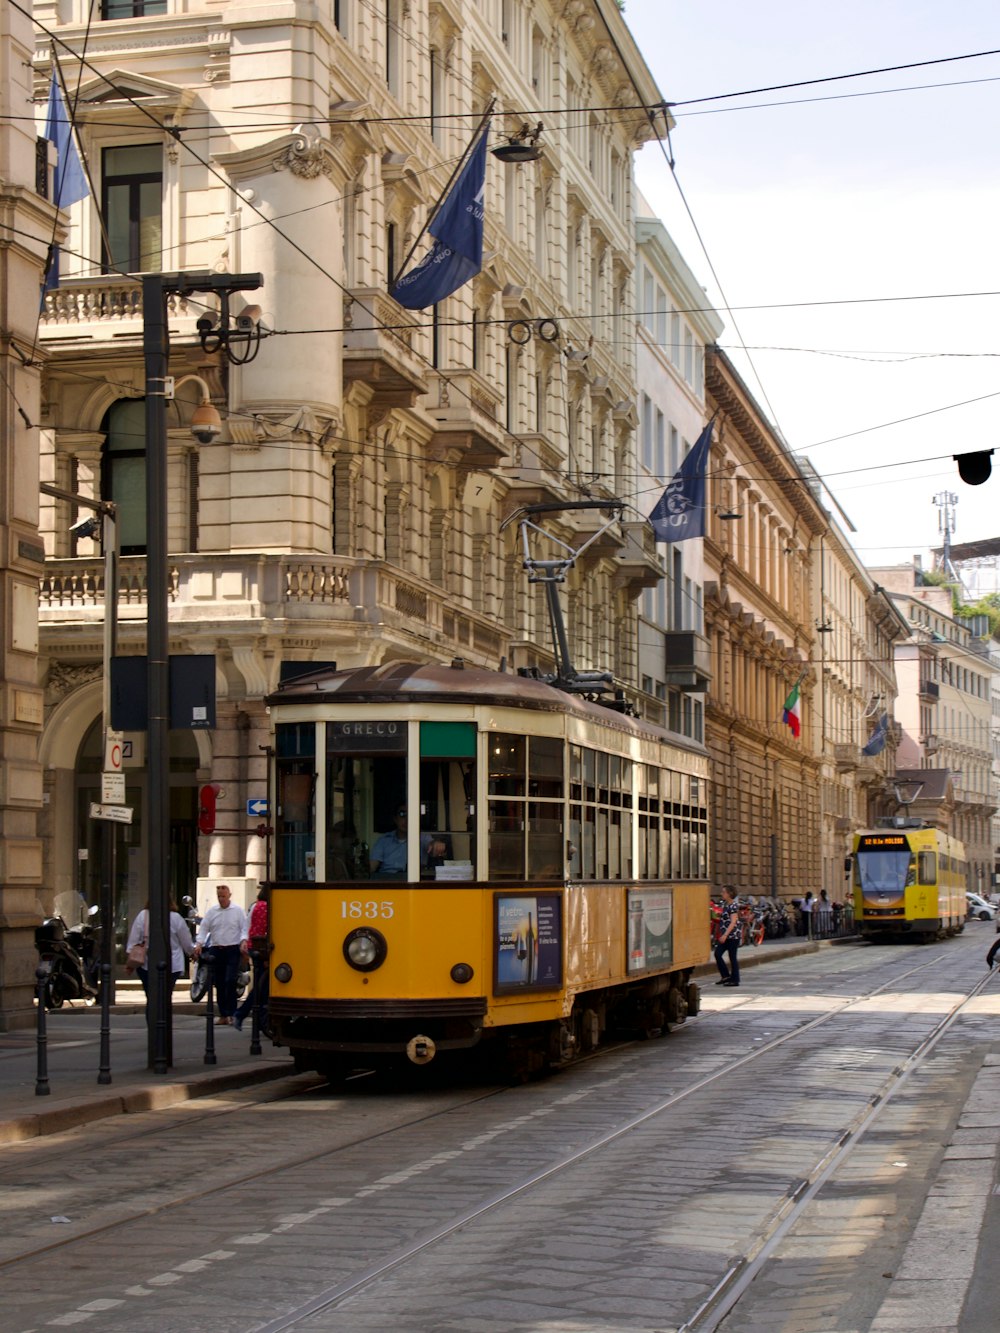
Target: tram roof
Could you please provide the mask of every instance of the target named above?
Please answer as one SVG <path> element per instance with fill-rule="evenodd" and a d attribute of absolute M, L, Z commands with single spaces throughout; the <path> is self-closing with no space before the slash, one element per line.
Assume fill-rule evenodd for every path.
<path fill-rule="evenodd" d="M 639 734 L 701 752 L 701 747 L 650 722 L 630 716 L 590 700 L 563 691 L 536 678 L 471 666 L 458 659 L 449 664 L 394 660 L 380 665 L 337 670 L 326 667 L 295 676 L 281 684 L 265 701 L 269 705 L 343 703 L 399 703 L 419 701 L 474 704 L 492 704 L 535 711 L 569 713 L 612 729 Z"/>

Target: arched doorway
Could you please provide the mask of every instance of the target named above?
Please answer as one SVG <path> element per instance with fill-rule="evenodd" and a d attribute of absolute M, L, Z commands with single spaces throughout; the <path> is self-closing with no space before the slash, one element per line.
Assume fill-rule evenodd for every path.
<path fill-rule="evenodd" d="M 76 891 L 82 909 L 99 904 L 103 861 L 102 838 L 104 829 L 109 826 L 115 841 L 115 870 L 113 890 L 113 961 L 124 962 L 124 944 L 130 922 L 147 901 L 144 829 L 146 769 L 125 765 L 126 791 L 125 804 L 133 810 L 132 823 L 108 823 L 90 817 L 91 804 L 100 802 L 103 759 L 103 726 L 98 717 L 85 733 L 77 755 L 75 779 Z M 198 871 L 197 826 L 198 769 L 202 762 L 195 732 L 178 730 L 170 732 L 169 779 L 170 814 L 168 884 L 170 895 L 179 903 L 183 895 L 194 893 Z"/>

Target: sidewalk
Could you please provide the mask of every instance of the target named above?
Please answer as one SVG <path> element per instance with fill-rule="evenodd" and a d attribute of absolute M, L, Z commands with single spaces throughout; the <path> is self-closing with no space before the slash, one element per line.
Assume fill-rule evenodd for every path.
<path fill-rule="evenodd" d="M 287 1049 L 274 1047 L 266 1037 L 261 1037 L 261 1055 L 250 1055 L 250 1023 L 239 1033 L 230 1027 L 212 1026 L 216 1064 L 205 1064 L 207 1007 L 190 1003 L 186 986 L 176 989 L 173 1010 L 173 1066 L 165 1076 L 148 1070 L 144 996 L 138 982 L 118 981 L 110 1021 L 110 1085 L 99 1085 L 101 1009 L 70 1005 L 46 1014 L 48 1095 L 37 1095 L 38 1064 L 35 1028 L 0 1035 L 0 1145 L 60 1132 L 110 1116 L 163 1108 L 200 1097 L 280 1078 L 309 1079 L 311 1075 L 296 1075 Z M 813 952 L 834 943 L 791 936 L 739 950 L 743 969 Z M 697 977 L 716 976 L 714 964 L 708 963 L 694 970 Z"/>
<path fill-rule="evenodd" d="M 138 983 L 116 982 L 116 1002 L 110 1013 L 110 1084 L 98 1084 L 101 1055 L 101 1008 L 67 1004 L 63 1009 L 46 1013 L 48 1095 L 37 1095 L 38 1064 L 35 1028 L 0 1034 L 0 1145 L 63 1131 L 110 1116 L 162 1108 L 236 1088 L 296 1075 L 287 1050 L 274 1047 L 266 1037 L 261 1037 L 261 1055 L 250 1055 L 250 1020 L 239 1033 L 229 1026 L 212 1026 L 216 1064 L 205 1064 L 207 1023 L 205 1003 L 193 1005 L 179 986 L 173 1005 L 173 1066 L 166 1075 L 155 1075 L 147 1066 L 147 1037 L 144 996 Z"/>

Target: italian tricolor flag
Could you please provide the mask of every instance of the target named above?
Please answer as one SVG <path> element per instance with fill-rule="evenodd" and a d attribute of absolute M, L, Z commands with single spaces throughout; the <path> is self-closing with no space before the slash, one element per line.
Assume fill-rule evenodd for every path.
<path fill-rule="evenodd" d="M 791 730 L 794 737 L 799 738 L 801 730 L 800 690 L 801 682 L 797 682 L 784 702 L 783 721 Z"/>

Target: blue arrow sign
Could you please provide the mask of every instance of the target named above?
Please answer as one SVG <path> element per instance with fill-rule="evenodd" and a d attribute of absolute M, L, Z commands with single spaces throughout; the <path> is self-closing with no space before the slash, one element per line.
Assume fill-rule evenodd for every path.
<path fill-rule="evenodd" d="M 268 813 L 269 804 L 267 799 L 263 798 L 247 799 L 246 810 L 248 816 L 262 816 Z"/>

